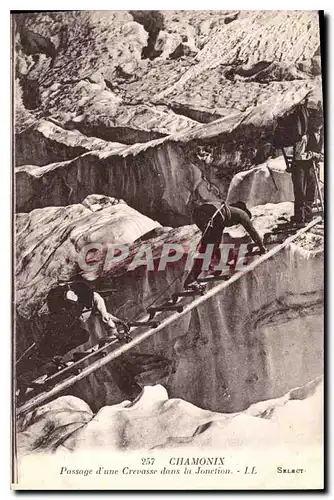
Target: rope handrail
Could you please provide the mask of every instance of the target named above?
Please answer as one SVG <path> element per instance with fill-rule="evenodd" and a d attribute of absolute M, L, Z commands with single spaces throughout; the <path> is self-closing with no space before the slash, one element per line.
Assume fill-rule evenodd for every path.
<path fill-rule="evenodd" d="M 268 253 L 262 255 L 252 263 L 245 267 L 245 269 L 233 275 L 229 280 L 219 284 L 207 291 L 204 295 L 197 298 L 184 307 L 183 311 L 174 313 L 166 318 L 156 327 L 143 332 L 136 336 L 132 341 L 117 348 L 105 356 L 85 368 L 79 373 L 66 380 L 61 382 L 48 391 L 41 393 L 29 400 L 16 410 L 17 416 L 25 413 L 35 408 L 70 386 L 86 377 L 95 371 L 133 348 L 187 314 L 193 309 L 197 307 L 235 282 L 262 263 L 272 257 L 286 247 L 300 236 L 308 231 L 314 226 L 323 220 L 320 215 L 308 224 L 286 239 L 285 241 L 271 249 Z"/>

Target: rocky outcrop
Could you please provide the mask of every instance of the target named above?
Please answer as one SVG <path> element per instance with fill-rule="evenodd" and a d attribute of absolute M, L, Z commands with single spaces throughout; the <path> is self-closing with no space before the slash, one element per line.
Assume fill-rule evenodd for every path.
<path fill-rule="evenodd" d="M 311 445 L 315 452 L 321 449 L 322 440 L 323 382 L 319 378 L 304 386 L 293 389 L 280 398 L 263 401 L 251 406 L 241 413 L 225 414 L 204 410 L 181 399 L 168 398 L 166 390 L 160 385 L 153 387 L 146 387 L 135 402 L 123 401 L 119 404 L 102 408 L 95 415 L 84 401 L 68 395 L 57 399 L 28 414 L 18 425 L 18 448 L 20 457 L 31 454 L 42 454 L 70 452 L 101 452 L 174 449 L 179 451 L 204 450 L 222 450 L 227 451 L 254 446 L 260 451 L 277 448 L 279 442 L 291 451 L 296 448 L 301 450 Z"/>

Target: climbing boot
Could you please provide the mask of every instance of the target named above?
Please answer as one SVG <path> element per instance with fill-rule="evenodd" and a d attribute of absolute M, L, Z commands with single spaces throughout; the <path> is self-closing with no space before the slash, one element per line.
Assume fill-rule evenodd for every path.
<path fill-rule="evenodd" d="M 187 290 L 198 291 L 196 290 L 201 290 L 203 289 L 203 285 L 200 283 L 196 281 L 193 281 L 192 283 L 186 284 L 184 288 L 186 288 Z"/>

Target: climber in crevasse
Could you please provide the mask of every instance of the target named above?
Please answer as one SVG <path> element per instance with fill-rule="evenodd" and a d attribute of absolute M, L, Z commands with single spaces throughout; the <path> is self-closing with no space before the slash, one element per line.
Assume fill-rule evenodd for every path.
<path fill-rule="evenodd" d="M 206 202 L 194 208 L 193 215 L 193 221 L 199 228 L 202 232 L 202 237 L 197 248 L 200 253 L 205 253 L 207 244 L 213 244 L 213 250 L 211 259 L 216 258 L 220 260 L 221 256 L 219 247 L 225 227 L 229 227 L 234 225 L 241 224 L 245 229 L 259 248 L 261 254 L 265 253 L 266 249 L 260 236 L 254 227 L 251 221 L 252 214 L 247 208 L 244 202 L 240 201 L 229 205 L 224 202 Z M 195 259 L 193 266 L 185 281 L 184 285 L 185 289 L 196 285 L 196 280 L 202 270 L 203 259 Z"/>
<path fill-rule="evenodd" d="M 110 339 L 123 337 L 128 328 L 123 321 L 108 312 L 103 298 L 89 286 L 86 282 L 77 280 L 69 283 L 60 284 L 50 290 L 47 299 L 48 314 L 41 319 L 37 326 L 39 331 L 38 340 L 19 359 L 16 364 L 16 370 L 18 379 L 26 374 L 37 371 L 41 372 L 41 367 L 48 373 L 56 371 L 59 364 L 59 358 L 75 348 L 89 341 L 89 333 L 85 327 L 85 323 L 92 313 L 98 315 L 108 330 L 109 335 L 102 339 L 103 343 Z M 120 333 L 116 327 L 116 323 L 122 326 L 123 333 Z"/>

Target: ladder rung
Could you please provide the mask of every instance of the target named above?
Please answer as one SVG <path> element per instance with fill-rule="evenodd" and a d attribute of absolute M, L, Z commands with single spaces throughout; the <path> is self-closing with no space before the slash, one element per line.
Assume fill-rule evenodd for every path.
<path fill-rule="evenodd" d="M 290 229 L 286 229 L 279 231 L 275 231 L 277 232 L 273 233 L 274 237 L 276 234 L 276 236 L 288 234 L 294 234 L 299 231 L 298 230 L 297 228 L 288 228 Z"/>
<path fill-rule="evenodd" d="M 45 386 L 47 385 L 45 381 L 40 382 L 36 382 L 34 381 L 29 384 L 29 388 L 34 389 L 40 389 L 40 388 Z"/>
<path fill-rule="evenodd" d="M 116 292 L 119 291 L 115 288 L 111 289 L 99 290 L 97 290 L 97 294 L 98 293 L 101 295 L 107 294 L 111 294 Z"/>
<path fill-rule="evenodd" d="M 258 250 L 254 252 L 249 252 L 245 254 L 245 257 L 250 257 L 258 255 L 260 255 L 260 250 Z"/>
<path fill-rule="evenodd" d="M 273 231 L 277 230 L 278 229 L 290 226 L 291 226 L 294 224 L 290 221 L 286 221 L 288 222 L 283 222 L 276 225 L 272 230 Z"/>
<path fill-rule="evenodd" d="M 289 229 L 295 229 L 292 224 L 290 224 L 285 226 L 274 228 L 271 233 L 271 234 L 275 234 L 279 232 L 291 230 Z"/>
<path fill-rule="evenodd" d="M 306 223 L 290 223 L 292 222 L 285 224 L 280 224 L 280 225 L 275 227 L 272 231 L 272 233 L 274 233 L 278 231 L 289 229 L 300 229 L 304 227 L 305 227 Z"/>
<path fill-rule="evenodd" d="M 197 281 L 200 282 L 220 281 L 227 281 L 230 277 L 230 275 L 221 275 L 213 276 L 215 275 L 211 275 L 203 278 L 198 278 Z"/>
<path fill-rule="evenodd" d="M 142 321 L 144 322 L 138 321 L 131 321 L 127 324 L 131 327 L 150 326 L 148 327 L 155 328 L 160 324 L 160 323 L 156 321 L 149 320 L 147 321 Z"/>
<path fill-rule="evenodd" d="M 318 204 L 321 204 L 321 201 L 322 200 L 318 199 L 316 200 L 312 203 L 312 207 L 316 207 L 320 205 Z"/>
<path fill-rule="evenodd" d="M 196 290 L 187 290 L 176 293 L 175 292 L 172 296 L 172 299 L 175 300 L 179 297 L 183 297 L 200 295 L 204 295 L 205 294 L 205 290 L 204 288 L 200 289 L 200 288 Z"/>
<path fill-rule="evenodd" d="M 150 314 L 155 314 L 156 312 L 165 311 L 173 311 L 182 312 L 183 310 L 183 306 L 181 305 L 175 305 L 169 304 L 171 305 L 162 305 L 148 308 L 147 312 Z"/>
<path fill-rule="evenodd" d="M 272 231 L 272 233 L 274 233 L 278 231 L 293 229 L 299 229 L 305 226 L 305 224 L 300 224 L 302 223 L 296 224 L 294 224 L 290 223 L 292 224 L 282 225 L 278 227 L 275 227 Z"/>
<path fill-rule="evenodd" d="M 89 352 L 75 352 L 72 354 L 72 358 L 71 361 L 75 362 L 80 360 L 84 358 L 89 354 L 92 354 L 90 353 L 95 351 L 91 351 Z"/>

